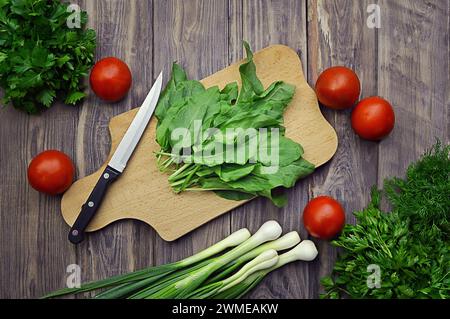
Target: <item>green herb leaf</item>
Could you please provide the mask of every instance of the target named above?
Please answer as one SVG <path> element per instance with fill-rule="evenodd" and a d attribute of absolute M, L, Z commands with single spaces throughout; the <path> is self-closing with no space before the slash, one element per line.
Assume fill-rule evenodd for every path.
<path fill-rule="evenodd" d="M 87 18 L 86 12 L 81 11 L 81 27 L 71 29 L 65 24 L 71 13 L 67 11 L 68 4 L 57 0 L 2 0 L 0 4 L 0 85 L 4 90 L 3 103 L 7 104 L 11 102 L 15 108 L 34 114 L 51 106 L 56 96 L 60 96 L 69 104 L 73 104 L 84 98 L 82 79 L 86 76 L 94 61 L 96 31 L 89 29 L 85 29 Z"/>
<path fill-rule="evenodd" d="M 265 90 L 257 76 L 252 53 L 248 44 L 244 43 L 248 59 L 239 67 L 242 85 L 240 91 L 236 82 L 229 83 L 221 91 L 216 87 L 205 89 L 200 82 L 188 80 L 186 74 L 179 65 L 173 64 L 171 77 L 159 100 L 155 114 L 158 119 L 156 134 L 156 140 L 162 149 L 157 153 L 160 170 L 171 171 L 169 182 L 175 192 L 209 190 L 227 199 L 242 200 L 260 196 L 268 197 L 276 206 L 284 206 L 287 200 L 283 188 L 293 187 L 296 181 L 314 171 L 315 166 L 302 158 L 303 152 L 301 145 L 284 136 L 283 113 L 294 95 L 295 87 L 281 81 L 274 82 Z M 186 130 L 180 135 L 179 127 Z M 185 150 L 189 150 L 188 154 L 184 156 Z M 196 127 L 196 123 L 201 123 L 200 127 Z"/>
<path fill-rule="evenodd" d="M 71 92 L 73 93 L 69 93 L 69 94 L 65 100 L 65 103 L 68 104 L 75 104 L 84 98 L 87 95 L 83 92 Z"/>
<path fill-rule="evenodd" d="M 50 107 L 56 95 L 55 91 L 51 89 L 45 89 L 39 93 L 37 97 L 38 101 L 47 107 Z"/>
<path fill-rule="evenodd" d="M 450 258 L 448 241 L 450 226 L 449 222 L 450 210 L 450 172 L 449 145 L 444 146 L 438 141 L 432 149 L 423 155 L 421 159 L 408 167 L 405 178 L 391 178 L 386 180 L 382 191 L 378 191 L 374 188 L 372 192 L 372 200 L 365 210 L 355 213 L 357 225 L 346 225 L 340 237 L 331 243 L 344 250 L 335 264 L 331 278 L 327 277 L 321 280 L 326 292 L 321 298 L 335 298 L 346 296 L 357 298 L 437 298 L 448 299 L 450 295 Z M 366 285 L 368 276 L 372 274 L 368 269 L 368 265 L 377 265 L 380 270 L 380 287 Z M 382 212 L 379 207 L 382 194 L 386 197 L 393 210 L 389 213 Z"/>

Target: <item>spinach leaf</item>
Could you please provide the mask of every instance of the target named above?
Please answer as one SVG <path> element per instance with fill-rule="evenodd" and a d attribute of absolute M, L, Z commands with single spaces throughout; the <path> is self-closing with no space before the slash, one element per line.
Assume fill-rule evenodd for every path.
<path fill-rule="evenodd" d="M 290 164 L 299 159 L 303 154 L 303 149 L 301 145 L 288 138 L 284 136 L 278 136 L 278 141 L 276 144 L 272 139 L 273 138 L 272 134 L 268 134 L 268 136 L 263 138 L 259 138 L 258 151 L 258 162 L 262 163 L 265 166 L 277 165 L 281 166 L 285 166 Z M 273 159 L 277 159 L 277 163 L 272 163 Z M 276 153 L 278 155 L 274 157 Z"/>
<path fill-rule="evenodd" d="M 217 190 L 215 191 L 214 191 L 217 195 L 226 199 L 240 201 L 244 200 L 248 200 L 253 198 L 257 195 L 239 191 L 227 190 Z"/>
<path fill-rule="evenodd" d="M 163 120 L 171 106 L 176 105 L 180 100 L 183 101 L 188 97 L 198 94 L 206 90 L 201 83 L 197 81 L 187 80 L 184 71 L 174 62 L 172 69 L 172 74 L 174 74 L 169 81 L 165 88 L 161 94 L 157 107 L 155 111 L 155 115 L 159 122 Z"/>
<path fill-rule="evenodd" d="M 272 189 L 281 186 L 288 188 L 293 187 L 298 179 L 302 178 L 308 175 L 313 172 L 315 167 L 310 163 L 302 158 L 301 158 L 285 166 L 272 167 L 268 167 L 261 165 L 255 167 L 254 174 L 267 180 L 270 184 Z"/>
<path fill-rule="evenodd" d="M 248 43 L 244 41 L 244 46 L 246 51 L 247 57 L 247 61 L 240 66 L 239 69 L 240 72 L 242 85 L 237 102 L 238 105 L 243 104 L 251 104 L 255 96 L 263 93 L 264 89 L 262 84 L 256 75 L 256 67 L 253 61 L 253 54 Z"/>
<path fill-rule="evenodd" d="M 236 101 L 238 94 L 238 86 L 236 82 L 234 82 L 227 84 L 221 91 L 221 100 L 222 100 L 226 101 L 228 105 L 233 105 Z"/>
<path fill-rule="evenodd" d="M 219 176 L 222 181 L 226 182 L 235 181 L 241 178 L 250 174 L 255 168 L 256 164 L 255 164 L 248 163 L 243 165 L 233 164 L 224 164 L 216 167 L 215 172 L 217 176 Z"/>
<path fill-rule="evenodd" d="M 224 198 L 236 200 L 245 200 L 258 196 L 268 197 L 276 206 L 284 206 L 287 200 L 283 189 L 293 187 L 296 181 L 314 171 L 314 166 L 303 158 L 303 149 L 301 145 L 286 137 L 283 125 L 283 114 L 294 95 L 295 87 L 281 81 L 274 82 L 265 90 L 256 74 L 256 67 L 253 61 L 253 55 L 248 44 L 244 43 L 248 59 L 240 66 L 241 84 L 240 91 L 236 82 L 229 83 L 221 91 L 216 87 L 206 89 L 197 81 L 188 80 L 186 74 L 179 65 L 174 64 L 171 77 L 158 103 L 156 112 L 158 120 L 156 139 L 162 150 L 157 153 L 160 170 L 170 172 L 169 182 L 175 192 L 209 190 Z"/>
<path fill-rule="evenodd" d="M 243 111 L 235 115 L 225 122 L 218 127 L 223 131 L 234 128 L 245 129 L 251 128 L 255 129 L 279 126 L 282 124 L 280 120 L 268 114 L 262 113 L 255 109 L 253 110 Z"/>

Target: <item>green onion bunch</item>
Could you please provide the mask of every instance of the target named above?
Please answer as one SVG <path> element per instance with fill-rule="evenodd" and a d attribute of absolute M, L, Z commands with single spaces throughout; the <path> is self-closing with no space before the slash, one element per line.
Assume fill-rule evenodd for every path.
<path fill-rule="evenodd" d="M 196 299 L 219 298 L 225 299 L 240 298 L 253 288 L 270 272 L 296 260 L 309 261 L 314 260 L 318 253 L 314 243 L 308 240 L 301 241 L 297 231 L 290 232 L 281 237 L 282 230 L 280 225 L 275 221 L 268 221 L 262 225 L 258 231 L 252 235 L 246 228 L 236 231 L 223 240 L 198 253 L 177 262 L 152 267 L 98 281 L 86 283 L 77 288 L 66 288 L 50 293 L 42 298 L 52 298 L 72 294 L 101 290 L 93 297 L 100 299 L 116 299 L 120 298 L 137 299 Z M 285 250 L 289 250 L 280 255 L 278 253 Z"/>

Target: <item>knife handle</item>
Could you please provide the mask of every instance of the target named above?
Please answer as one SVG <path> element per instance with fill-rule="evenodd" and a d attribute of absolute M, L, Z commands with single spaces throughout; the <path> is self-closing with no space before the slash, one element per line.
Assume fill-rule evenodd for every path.
<path fill-rule="evenodd" d="M 120 172 L 114 169 L 109 166 L 107 166 L 101 175 L 99 179 L 87 200 L 82 206 L 81 211 L 72 227 L 71 227 L 68 238 L 71 243 L 76 244 L 80 243 L 84 238 L 85 230 L 91 220 L 100 206 L 106 192 L 109 186 L 120 176 Z"/>

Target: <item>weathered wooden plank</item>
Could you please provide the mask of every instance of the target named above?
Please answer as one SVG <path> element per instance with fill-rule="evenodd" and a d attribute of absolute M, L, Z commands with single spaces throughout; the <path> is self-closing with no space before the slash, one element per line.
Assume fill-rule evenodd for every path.
<path fill-rule="evenodd" d="M 181 1 L 159 1 L 154 3 L 154 13 L 155 17 L 154 26 L 154 71 L 164 70 L 166 81 L 170 73 L 172 61 L 176 61 L 184 67 L 190 78 L 201 79 L 227 66 L 228 62 L 228 43 L 227 20 L 228 5 L 226 1 L 217 0 L 211 1 L 201 1 L 197 0 Z M 156 264 L 160 264 L 178 260 L 202 249 L 224 238 L 229 234 L 230 226 L 229 217 L 225 215 L 214 220 L 206 225 L 174 242 L 168 243 L 157 237 L 153 244 Z"/>
<path fill-rule="evenodd" d="M 110 149 L 110 139 L 108 127 L 109 120 L 113 116 L 140 105 L 148 92 L 153 81 L 152 76 L 152 1 L 127 0 L 101 1 L 86 1 L 86 8 L 90 15 L 89 23 L 97 32 L 97 60 L 109 56 L 115 56 L 125 61 L 130 68 L 133 76 L 133 83 L 129 95 L 123 100 L 113 104 L 102 101 L 92 93 L 84 104 L 80 116 L 77 139 L 78 162 L 83 163 L 81 176 L 93 173 L 105 161 Z M 98 279 L 144 267 L 152 263 L 152 252 L 151 243 L 155 235 L 152 229 L 140 223 L 131 221 L 121 221 L 111 225 L 99 232 L 89 234 L 84 242 L 77 246 L 78 261 L 81 267 L 83 281 Z"/>
<path fill-rule="evenodd" d="M 379 1 L 381 12 L 381 30 L 368 29 L 365 24 L 369 1 L 327 1 L 311 0 L 306 3 L 298 1 L 157 1 L 154 13 L 152 1 L 118 0 L 80 1 L 83 8 L 88 9 L 91 24 L 98 32 L 98 58 L 113 55 L 124 59 L 131 67 L 134 79 L 132 93 L 124 100 L 110 106 L 91 95 L 81 107 L 69 107 L 59 104 L 40 116 L 29 116 L 10 108 L 0 108 L 0 179 L 0 260 L 0 298 L 38 297 L 51 290 L 65 286 L 67 265 L 77 263 L 82 266 L 82 280 L 96 279 L 157 263 L 164 263 L 190 254 L 227 235 L 231 216 L 233 230 L 248 226 L 253 232 L 265 219 L 276 218 L 287 229 L 300 229 L 302 237 L 306 235 L 300 221 L 301 212 L 309 197 L 321 194 L 332 194 L 343 202 L 350 220 L 350 211 L 363 207 L 367 202 L 369 186 L 391 175 L 402 175 L 409 162 L 434 142 L 434 136 L 449 141 L 449 33 L 448 16 L 450 1 L 442 0 L 430 3 Z M 310 84 L 314 83 L 321 70 L 332 65 L 345 64 L 355 68 L 362 81 L 364 96 L 379 94 L 392 102 L 397 116 L 396 128 L 390 137 L 379 144 L 361 141 L 353 135 L 349 123 L 349 112 L 336 112 L 323 109 L 325 115 L 338 131 L 340 146 L 334 160 L 290 191 L 290 202 L 287 208 L 278 211 L 265 200 L 258 199 L 206 225 L 175 243 L 165 243 L 147 226 L 136 222 L 122 221 L 89 236 L 86 242 L 75 248 L 67 240 L 67 228 L 59 213 L 59 199 L 39 194 L 29 187 L 26 178 L 26 168 L 30 159 L 40 151 L 51 148 L 62 150 L 74 159 L 79 177 L 92 173 L 105 159 L 109 151 L 108 122 L 112 116 L 139 105 L 157 72 L 163 67 L 168 71 L 171 60 L 179 60 L 193 78 L 202 78 L 243 57 L 241 43 L 242 39 L 248 40 L 255 50 L 272 43 L 285 43 L 298 51 Z M 319 261 L 306 265 L 298 263 L 272 274 L 249 297 L 285 298 L 318 296 L 320 276 L 328 273 L 334 263 L 335 251 L 326 243 L 317 241 L 320 252 Z"/>
<path fill-rule="evenodd" d="M 240 0 L 228 0 L 228 28 L 229 32 L 228 39 L 229 43 L 228 54 L 228 64 L 231 64 L 242 59 L 243 57 L 242 41 L 243 29 L 243 20 L 244 18 L 242 12 L 243 2 Z"/>
<path fill-rule="evenodd" d="M 44 150 L 55 149 L 66 152 L 77 165 L 80 161 L 77 156 L 75 139 L 80 111 L 80 107 L 67 106 L 57 101 L 52 108 L 38 115 L 31 116 L 10 107 L 0 108 L 0 164 L 2 168 L 0 172 L 1 181 L 0 186 L 0 298 L 37 298 L 52 290 L 66 286 L 67 266 L 77 262 L 75 248 L 67 240 L 67 228 L 60 214 L 60 196 L 47 196 L 32 189 L 27 180 L 27 167 L 32 158 Z M 73 2 L 83 6 L 83 0 Z M 78 165 L 76 175 L 81 174 Z"/>
<path fill-rule="evenodd" d="M 58 104 L 40 116 L 29 116 L 10 107 L 0 109 L 0 116 L 2 120 L 0 127 L 0 159 L 1 165 L 0 202 L 0 248 L 1 252 L 0 265 L 0 275 L 1 281 L 0 298 L 17 298 L 38 297 L 48 290 L 65 285 L 65 276 L 55 276 L 55 273 L 65 274 L 67 264 L 75 263 L 75 252 L 67 240 L 64 223 L 59 213 L 59 197 L 51 197 L 37 192 L 29 186 L 27 179 L 27 166 L 30 160 L 40 152 L 49 149 L 57 149 L 63 151 L 73 158 L 75 154 L 75 146 L 73 140 L 67 139 L 67 134 L 73 134 L 76 128 L 78 109 Z"/>
<path fill-rule="evenodd" d="M 236 30 L 235 34 L 230 34 L 230 42 L 234 43 L 230 56 L 236 60 L 243 58 L 242 40 L 247 40 L 255 51 L 273 44 L 285 44 L 297 51 L 306 71 L 306 4 L 302 1 L 230 1 L 230 30 Z M 293 230 L 300 230 L 302 237 L 306 234 L 301 230 L 300 215 L 301 208 L 307 201 L 307 181 L 301 181 L 295 188 L 288 191 L 289 201 L 288 205 L 282 209 L 278 209 L 266 199 L 258 198 L 232 212 L 232 229 L 236 230 L 243 227 L 247 227 L 253 232 L 266 221 L 273 219 L 279 221 L 285 232 Z M 251 293 L 246 297 L 251 298 L 296 298 L 307 297 L 309 293 L 308 265 L 296 263 L 285 267 L 284 269 L 273 273 L 265 280 Z M 242 34 L 237 33 L 242 28 Z"/>
<path fill-rule="evenodd" d="M 432 145 L 437 137 L 444 141 L 448 141 L 449 137 L 448 125 L 449 103 L 449 26 L 448 22 L 449 2 L 443 0 L 431 2 L 403 2 L 381 1 L 380 5 L 382 10 L 382 27 L 379 32 L 380 36 L 378 53 L 379 65 L 379 94 L 391 102 L 396 114 L 396 122 L 395 127 L 390 137 L 379 144 L 379 158 L 378 181 L 380 185 L 385 177 L 403 175 L 410 162 L 417 159 L 424 150 Z"/>
<path fill-rule="evenodd" d="M 310 85 L 314 86 L 320 72 L 329 67 L 339 65 L 343 65 L 355 70 L 359 77 L 362 85 L 362 96 L 377 95 L 377 30 L 366 27 L 367 11 L 367 5 L 373 1 L 328 1 L 310 0 L 308 4 L 308 78 Z M 361 140 L 352 131 L 350 121 L 350 111 L 333 111 L 322 107 L 323 113 L 336 130 L 339 138 L 339 146 L 333 160 L 315 173 L 309 186 L 309 190 L 311 198 L 321 195 L 329 195 L 340 201 L 346 209 L 347 222 L 354 222 L 353 211 L 365 206 L 369 197 L 371 185 L 376 184 L 377 168 L 377 144 Z M 319 278 L 331 272 L 337 251 L 324 241 L 314 240 L 318 245 L 319 257 L 314 266 L 310 268 L 310 277 L 312 288 L 311 297 L 317 297 L 320 290 Z"/>

